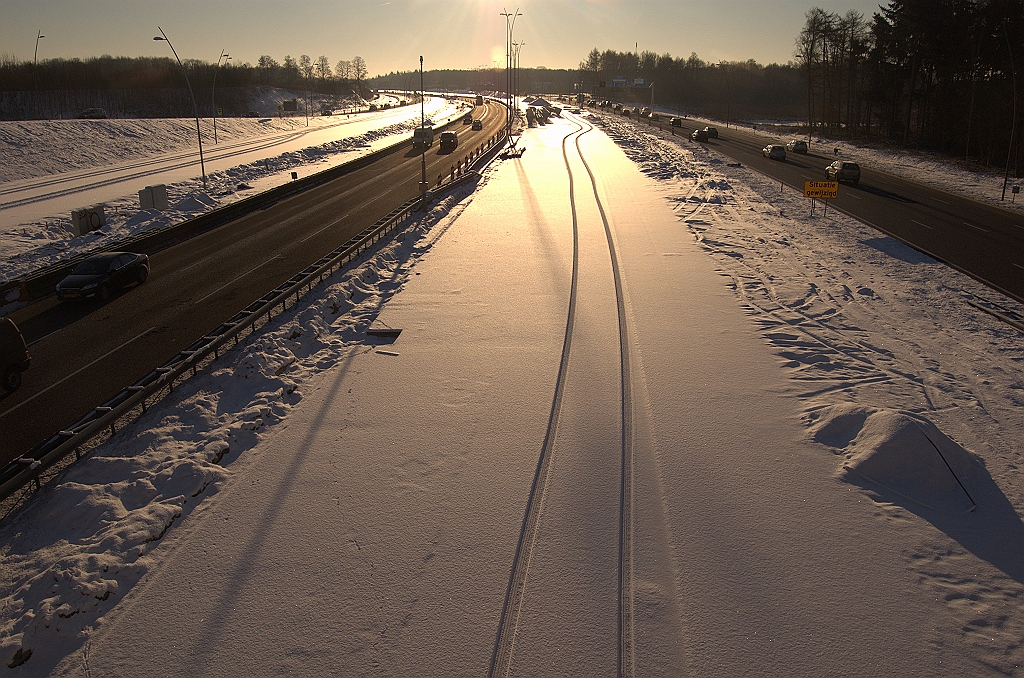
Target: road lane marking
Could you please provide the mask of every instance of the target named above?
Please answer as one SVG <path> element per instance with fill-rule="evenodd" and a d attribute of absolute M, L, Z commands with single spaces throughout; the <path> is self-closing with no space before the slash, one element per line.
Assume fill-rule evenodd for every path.
<path fill-rule="evenodd" d="M 108 357 L 114 353 L 152 332 L 156 331 L 157 327 L 151 327 L 135 337 L 129 340 L 71 374 L 58 381 L 8 410 L 0 414 L 0 418 L 8 415 L 57 386 Z"/>
<path fill-rule="evenodd" d="M 1024 266 L 1023 266 L 1019 264 L 1014 263 L 1013 265 L 1020 269 L 1024 270 Z"/>
<path fill-rule="evenodd" d="M 930 230 L 934 230 L 933 227 L 929 226 L 928 225 L 918 221 L 911 219 L 910 221 L 923 227 Z"/>
<path fill-rule="evenodd" d="M 988 230 L 970 223 L 968 222 L 963 222 L 963 224 L 970 227 L 978 230 L 985 233 L 989 233 L 989 231 Z"/>
<path fill-rule="evenodd" d="M 270 259 L 242 274 L 203 297 L 195 302 L 197 304 L 202 302 L 225 288 L 229 286 L 258 269 L 276 260 L 281 258 L 281 254 Z"/>
<path fill-rule="evenodd" d="M 335 225 L 349 216 L 351 215 L 347 214 L 341 217 L 337 220 L 317 231 L 311 234 L 305 238 L 299 241 L 299 245 L 303 243 Z"/>
<path fill-rule="evenodd" d="M 938 198 L 933 198 L 934 200 L 943 204 L 949 205 L 949 203 L 948 202 Z"/>
<path fill-rule="evenodd" d="M 862 197 L 855 194 L 850 194 L 850 196 L 859 200 L 860 200 L 864 199 Z"/>

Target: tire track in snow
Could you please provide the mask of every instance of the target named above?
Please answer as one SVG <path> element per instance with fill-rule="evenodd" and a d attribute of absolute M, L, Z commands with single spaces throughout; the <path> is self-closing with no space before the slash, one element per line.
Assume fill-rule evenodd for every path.
<path fill-rule="evenodd" d="M 566 144 L 570 137 L 581 132 L 583 126 L 577 126 L 576 130 L 565 137 L 562 144 L 563 156 L 568 174 L 573 232 L 573 256 L 570 295 L 562 353 L 548 425 L 527 503 L 513 564 L 488 675 L 492 677 L 510 675 L 515 637 L 521 612 L 527 577 L 535 543 L 537 538 L 539 518 L 552 448 L 554 443 L 568 369 L 578 292 L 579 264 L 579 241 L 578 218 L 575 200 L 574 178 L 570 168 Z"/>
<path fill-rule="evenodd" d="M 574 178 L 566 145 L 573 136 L 576 152 L 588 173 L 595 202 L 601 217 L 610 255 L 615 290 L 619 339 L 621 416 L 620 435 L 620 489 L 619 506 L 616 675 L 629 678 L 634 675 L 633 643 L 632 548 L 632 482 L 633 452 L 632 397 L 628 335 L 624 294 L 617 254 L 608 218 L 599 194 L 596 177 L 583 155 L 580 138 L 595 128 L 591 125 L 573 120 L 578 129 L 562 138 L 562 153 L 569 179 L 571 209 L 573 225 L 573 261 L 571 290 L 563 349 L 549 421 L 526 507 L 489 670 L 489 676 L 510 676 L 516 639 L 531 562 L 539 531 L 539 520 L 543 505 L 552 450 L 556 436 L 567 374 L 576 312 L 579 272 L 579 229 Z"/>
<path fill-rule="evenodd" d="M 628 329 L 623 286 L 614 240 L 606 213 L 599 194 L 596 178 L 579 145 L 580 134 L 575 141 L 577 150 L 590 178 L 595 201 L 598 207 L 607 239 L 615 287 L 619 334 L 621 378 L 621 459 L 620 494 L 618 624 L 619 643 L 617 668 L 619 676 L 634 676 L 633 639 L 632 512 L 633 452 L 633 428 L 632 397 Z"/>

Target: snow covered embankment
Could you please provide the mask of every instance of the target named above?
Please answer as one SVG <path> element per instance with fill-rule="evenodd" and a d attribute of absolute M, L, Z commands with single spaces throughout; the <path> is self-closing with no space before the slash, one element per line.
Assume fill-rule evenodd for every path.
<path fill-rule="evenodd" d="M 987 665 L 1008 673 L 1024 661 L 1024 616 L 1017 601 L 1024 595 L 1024 529 L 1018 514 L 1024 505 L 1024 481 L 1019 470 L 1024 451 L 1024 335 L 966 303 L 985 298 L 1021 314 L 1024 306 L 843 214 L 811 215 L 804 197 L 747 168 L 732 166 L 705 146 L 653 135 L 651 130 L 609 116 L 596 119 L 645 173 L 659 181 L 683 224 L 713 258 L 789 374 L 794 395 L 804 400 L 809 435 L 836 454 L 837 477 L 865 487 L 879 503 L 879 516 L 889 529 L 907 529 L 907 563 L 928 591 L 947 600 L 967 640 L 977 646 Z M 823 422 L 842 420 L 842 435 L 821 437 Z M 955 486 L 942 457 L 958 474 L 962 487 Z M 968 515 L 968 492 L 980 507 Z M 893 448 L 900 449 L 899 464 L 886 457 Z M 907 520 L 911 512 L 935 528 Z"/>
<path fill-rule="evenodd" d="M 46 488 L 0 528 L 0 587 L 8 593 L 0 600 L 0 661 L 7 665 L 26 659 L 27 675 L 43 675 L 84 643 L 101 620 L 155 564 L 150 552 L 180 518 L 198 509 L 232 473 L 230 465 L 255 446 L 267 430 L 281 422 L 302 399 L 302 387 L 311 376 L 346 361 L 353 354 L 377 350 L 392 340 L 367 337 L 366 331 L 388 299 L 401 289 L 413 264 L 465 208 L 472 185 L 446 198 L 420 221 L 374 252 L 364 264 L 343 274 L 264 327 L 215 363 L 212 370 L 177 386 L 174 397 L 165 399 L 64 473 L 59 484 Z"/>

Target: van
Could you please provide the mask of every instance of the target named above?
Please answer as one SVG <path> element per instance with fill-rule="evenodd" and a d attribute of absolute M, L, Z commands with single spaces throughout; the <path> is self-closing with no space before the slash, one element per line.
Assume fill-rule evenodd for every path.
<path fill-rule="evenodd" d="M 434 137 L 434 128 L 428 125 L 428 126 L 419 127 L 414 130 L 413 139 L 414 148 L 420 148 L 424 149 L 432 146 Z"/>
<path fill-rule="evenodd" d="M 13 321 L 8 318 L 0 318 L 0 387 L 11 393 L 21 385 L 21 373 L 28 369 L 31 362 L 23 336 Z"/>

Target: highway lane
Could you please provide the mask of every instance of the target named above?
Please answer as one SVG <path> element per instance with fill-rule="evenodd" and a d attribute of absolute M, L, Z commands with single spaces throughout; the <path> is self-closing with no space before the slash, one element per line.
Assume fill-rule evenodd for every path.
<path fill-rule="evenodd" d="M 875 170 L 860 161 L 862 177 L 858 186 L 841 184 L 838 198 L 829 204 L 875 228 L 934 256 L 1020 301 L 1024 301 L 1024 216 Z M 773 161 L 763 157 L 761 150 L 769 141 L 740 129 L 718 127 L 720 137 L 704 143 L 709 147 L 791 187 L 802 191 L 806 180 L 824 181 L 824 168 L 837 158 L 824 154 L 789 154 L 785 162 Z M 697 125 L 697 121 L 685 119 L 681 128 L 675 128 L 681 143 L 690 144 L 689 135 Z M 640 126 L 652 124 L 666 131 L 672 129 L 667 121 L 650 123 L 633 120 Z"/>
<path fill-rule="evenodd" d="M 421 169 L 420 154 L 411 151 L 392 154 L 372 165 L 151 256 L 151 276 L 143 286 L 127 290 L 106 304 L 63 304 L 51 298 L 11 314 L 31 344 L 32 368 L 24 374 L 22 389 L 0 398 L 0 465 L 18 457 L 160 365 L 256 299 L 345 242 L 418 193 Z M 473 112 L 485 122 L 481 132 L 457 124 L 461 142 L 453 154 L 440 154 L 437 142 L 426 154 L 430 183 L 499 131 L 504 123 L 504 108 L 490 103 Z"/>

